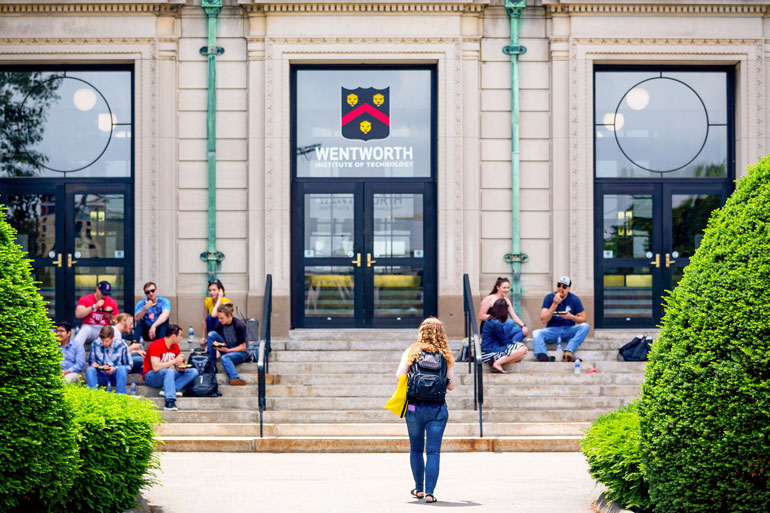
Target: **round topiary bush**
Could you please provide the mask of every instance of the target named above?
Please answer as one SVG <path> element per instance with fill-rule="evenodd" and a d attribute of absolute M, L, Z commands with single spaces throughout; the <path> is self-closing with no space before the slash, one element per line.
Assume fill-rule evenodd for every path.
<path fill-rule="evenodd" d="M 50 511 L 55 504 L 62 504 L 73 480 L 76 460 L 76 448 L 70 413 L 63 397 L 63 383 L 60 364 L 61 357 L 43 301 L 32 281 L 29 261 L 25 259 L 22 250 L 15 242 L 15 231 L 5 220 L 5 209 L 0 205 L 0 419 L 0 511 Z"/>
<path fill-rule="evenodd" d="M 602 416 L 594 422 L 580 443 L 581 449 L 589 464 L 589 472 L 594 479 L 608 487 L 603 496 L 625 508 L 637 511 L 647 511 L 650 507 L 648 487 L 641 469 L 639 414 L 637 402 L 633 402 L 620 409 Z"/>
<path fill-rule="evenodd" d="M 69 500 L 64 509 L 69 512 L 119 512 L 133 507 L 139 490 L 154 483 L 153 471 L 160 467 L 155 449 L 154 428 L 160 421 L 160 414 L 151 402 L 126 395 L 106 392 L 73 385 L 66 387 L 65 396 L 72 410 L 77 435 L 79 451 L 78 471 L 69 494 Z"/>
<path fill-rule="evenodd" d="M 724 207 L 713 214 L 700 245 L 679 284 L 667 300 L 661 335 L 653 347 L 647 369 L 640 407 L 641 445 L 643 466 L 656 512 L 675 513 L 754 513 L 770 511 L 770 309 L 767 304 L 770 293 L 770 158 L 764 158 L 742 179 Z"/>

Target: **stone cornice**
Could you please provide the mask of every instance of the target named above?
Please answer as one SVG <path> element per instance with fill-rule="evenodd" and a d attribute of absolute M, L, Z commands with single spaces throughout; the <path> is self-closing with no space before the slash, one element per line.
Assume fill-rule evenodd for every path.
<path fill-rule="evenodd" d="M 680 14 L 721 15 L 727 14 L 754 15 L 763 15 L 769 12 L 769 5 L 728 3 L 693 3 L 689 4 L 683 3 L 655 3 L 651 2 L 641 3 L 616 2 L 612 3 L 587 3 L 552 3 L 543 6 L 552 14 L 588 15 L 605 14 L 641 15 L 650 14 Z"/>
<path fill-rule="evenodd" d="M 0 38 L 0 46 L 5 45 L 88 45 L 146 45 L 155 43 L 155 38 L 112 38 L 108 37 L 90 38 L 58 38 L 36 37 L 32 38 L 21 37 L 17 38 Z M 105 48 L 102 52 L 106 53 L 111 49 Z"/>
<path fill-rule="evenodd" d="M 297 2 L 279 1 L 273 2 L 242 0 L 240 2 L 245 11 L 251 13 L 382 13 L 402 12 L 411 13 L 445 13 L 449 12 L 464 13 L 480 13 L 489 5 L 489 0 L 466 0 L 462 1 L 450 0 L 445 1 L 435 0 L 422 2 L 418 1 L 358 1 L 354 0 L 340 1 L 325 1 L 315 2 L 311 1 Z"/>
<path fill-rule="evenodd" d="M 658 46 L 681 45 L 690 45 L 701 46 L 712 45 L 728 47 L 733 47 L 737 45 L 753 45 L 757 43 L 758 39 L 754 38 L 750 39 L 742 38 L 573 38 L 570 40 L 577 44 L 590 45 L 623 45 L 630 46 L 653 45 Z M 563 38 L 557 40 L 563 40 Z"/>
<path fill-rule="evenodd" d="M 165 2 L 123 2 L 75 3 L 20 3 L 0 3 L 0 15 L 19 14 L 121 14 L 125 13 L 138 14 L 176 14 L 179 10 L 180 4 Z"/>

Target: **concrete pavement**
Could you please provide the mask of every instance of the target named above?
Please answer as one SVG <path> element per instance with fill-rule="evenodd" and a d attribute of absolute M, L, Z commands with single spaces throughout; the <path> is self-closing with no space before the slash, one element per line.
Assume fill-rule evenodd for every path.
<path fill-rule="evenodd" d="M 591 513 L 590 504 L 602 491 L 588 475 L 586 462 L 581 453 L 442 453 L 441 471 L 435 494 L 440 501 L 432 506 L 415 500 L 408 493 L 413 488 L 408 454 L 306 454 L 242 453 L 161 453 L 160 484 L 142 493 L 154 513 L 327 512 L 384 512 L 417 511 L 421 508 L 465 508 L 472 511 L 527 513 Z"/>

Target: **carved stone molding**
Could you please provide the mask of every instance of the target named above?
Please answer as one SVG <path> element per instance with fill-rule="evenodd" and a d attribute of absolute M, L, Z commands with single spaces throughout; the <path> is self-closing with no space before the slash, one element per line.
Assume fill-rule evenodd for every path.
<path fill-rule="evenodd" d="M 713 4 L 709 5 L 699 4 L 674 4 L 662 3 L 632 4 L 619 2 L 615 4 L 552 4 L 545 6 L 550 14 L 627 14 L 631 15 L 648 14 L 696 14 L 705 15 L 712 14 L 716 15 L 733 14 L 754 14 L 761 15 L 768 12 L 768 6 L 761 5 Z"/>
<path fill-rule="evenodd" d="M 115 14 L 127 13 L 134 14 L 138 13 L 161 14 L 173 14 L 179 11 L 179 5 L 154 3 L 137 3 L 128 2 L 124 3 L 107 3 L 37 4 L 27 3 L 21 4 L 6 4 L 0 5 L 0 14 Z"/>
<path fill-rule="evenodd" d="M 306 2 L 263 3 L 257 2 L 242 6 L 247 13 L 382 13 L 399 13 L 404 12 L 435 13 L 480 13 L 486 8 L 487 3 L 470 2 L 456 3 L 435 1 L 431 2 L 391 3 L 380 0 L 379 2 L 365 3 L 348 3 L 336 2 L 314 3 Z"/>
<path fill-rule="evenodd" d="M 340 53 L 339 49 L 335 48 L 331 49 L 316 46 L 331 45 L 367 45 L 365 53 L 380 53 L 379 50 L 371 48 L 371 45 L 400 44 L 405 45 L 446 44 L 455 44 L 459 38 L 441 37 L 268 37 L 270 43 L 278 45 L 313 45 L 313 48 L 307 48 L 307 53 Z M 264 41 L 265 37 L 248 38 L 249 42 Z M 361 49 L 357 48 L 349 51 L 348 53 L 361 53 Z M 414 52 L 420 52 L 425 50 L 417 47 Z M 300 53 L 303 51 L 292 49 L 292 53 Z M 393 50 L 381 50 L 390 53 Z"/>
<path fill-rule="evenodd" d="M 734 49 L 728 48 L 738 45 L 754 45 L 758 39 L 738 38 L 572 38 L 573 41 L 581 45 L 651 45 L 665 47 L 669 47 L 659 49 L 668 53 L 677 53 L 681 50 L 670 45 L 687 46 L 693 45 L 698 46 L 720 46 L 725 48 L 717 53 L 729 53 L 734 52 Z M 712 48 L 707 52 L 700 51 L 697 53 L 716 53 Z M 629 53 L 628 49 L 624 49 L 624 52 Z M 649 53 L 646 49 L 643 53 Z M 631 53 L 641 53 L 632 51 Z"/>
<path fill-rule="evenodd" d="M 106 38 L 102 37 L 98 38 L 55 38 L 39 37 L 23 38 L 20 37 L 16 38 L 0 38 L 0 45 L 31 45 L 35 46 L 42 45 L 139 45 L 151 45 L 155 43 L 155 38 Z M 99 53 L 117 53 L 123 51 L 119 48 L 107 48 Z"/>

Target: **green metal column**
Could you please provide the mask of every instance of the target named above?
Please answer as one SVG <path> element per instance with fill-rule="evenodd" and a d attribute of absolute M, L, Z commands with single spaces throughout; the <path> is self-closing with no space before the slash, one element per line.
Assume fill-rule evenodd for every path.
<path fill-rule="evenodd" d="M 224 254 L 216 250 L 216 56 L 224 53 L 224 49 L 216 46 L 217 32 L 217 18 L 222 8 L 222 0 L 202 0 L 201 4 L 207 17 L 208 33 L 207 46 L 200 49 L 200 53 L 207 56 L 208 62 L 208 84 L 207 117 L 206 121 L 207 129 L 208 192 L 208 250 L 201 254 L 201 259 L 207 261 L 209 280 L 216 278 L 217 264 L 224 260 Z"/>
<path fill-rule="evenodd" d="M 505 6 L 510 22 L 510 46 L 503 47 L 503 52 L 509 55 L 511 60 L 511 119 L 512 129 L 511 133 L 512 155 L 512 251 L 504 256 L 505 261 L 512 264 L 511 296 L 514 309 L 517 314 L 521 315 L 521 264 L 527 262 L 528 255 L 521 253 L 520 240 L 520 165 L 519 132 L 519 81 L 518 56 L 526 52 L 526 47 L 518 45 L 519 29 L 519 20 L 526 6 L 526 0 L 505 0 Z"/>

